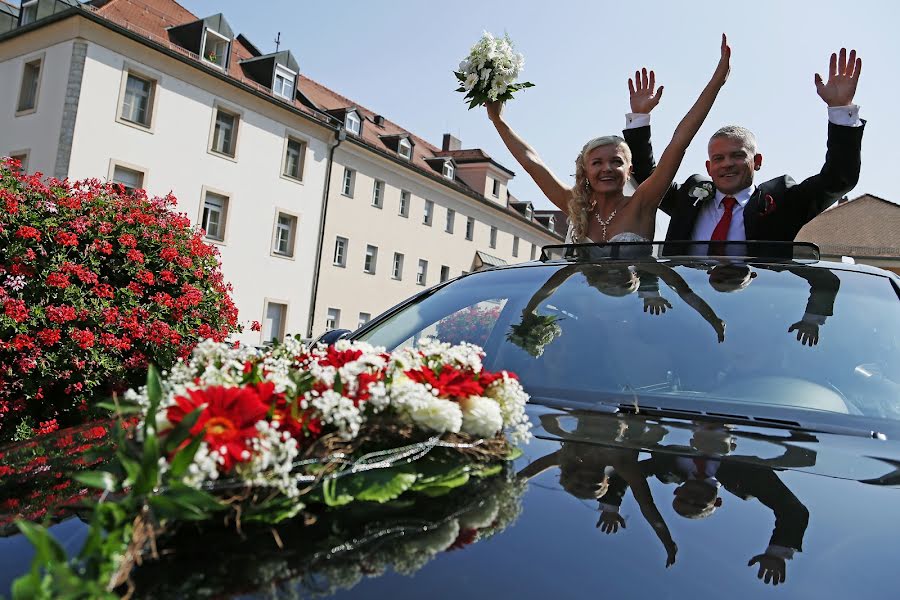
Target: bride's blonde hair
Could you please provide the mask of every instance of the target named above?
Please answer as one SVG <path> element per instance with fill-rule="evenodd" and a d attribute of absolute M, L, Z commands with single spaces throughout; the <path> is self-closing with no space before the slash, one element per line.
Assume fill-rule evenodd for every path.
<path fill-rule="evenodd" d="M 573 241 L 582 241 L 587 240 L 587 233 L 589 226 L 589 217 L 591 209 L 591 189 L 585 172 L 584 159 L 589 152 L 599 147 L 611 145 L 621 146 L 629 165 L 632 161 L 631 149 L 622 137 L 615 135 L 596 137 L 587 142 L 583 147 L 576 160 L 575 184 L 573 194 L 568 203 L 568 216 L 573 228 Z"/>

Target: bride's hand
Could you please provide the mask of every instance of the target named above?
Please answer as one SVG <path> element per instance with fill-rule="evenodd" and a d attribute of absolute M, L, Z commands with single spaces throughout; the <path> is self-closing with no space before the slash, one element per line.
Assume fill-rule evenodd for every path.
<path fill-rule="evenodd" d="M 493 122 L 499 121 L 502 117 L 503 103 L 499 101 L 494 101 L 485 103 L 485 105 L 489 119 Z"/>
<path fill-rule="evenodd" d="M 647 114 L 651 112 L 659 103 L 665 86 L 660 86 L 658 90 L 655 90 L 655 74 L 653 70 L 649 71 L 649 77 L 646 67 L 640 71 L 636 71 L 634 79 L 629 78 L 628 83 L 630 95 L 630 105 L 632 113 Z"/>
<path fill-rule="evenodd" d="M 713 81 L 718 83 L 720 86 L 724 84 L 728 77 L 730 72 L 730 65 L 731 49 L 728 45 L 726 36 L 723 32 L 722 37 L 720 59 L 712 78 Z"/>

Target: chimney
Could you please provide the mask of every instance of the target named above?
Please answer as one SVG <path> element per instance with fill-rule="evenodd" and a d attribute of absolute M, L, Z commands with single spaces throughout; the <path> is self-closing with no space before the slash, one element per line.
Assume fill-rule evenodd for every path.
<path fill-rule="evenodd" d="M 384 125 L 384 117 L 381 115 L 376 114 L 373 118 L 373 121 L 376 126 L 383 127 Z"/>
<path fill-rule="evenodd" d="M 443 135 L 442 151 L 455 151 L 461 149 L 461 141 L 455 137 L 448 133 Z"/>

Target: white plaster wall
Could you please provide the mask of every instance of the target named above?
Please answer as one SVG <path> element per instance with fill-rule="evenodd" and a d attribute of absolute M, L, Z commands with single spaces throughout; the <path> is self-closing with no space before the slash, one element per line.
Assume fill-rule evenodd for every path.
<path fill-rule="evenodd" d="M 305 333 L 311 295 L 312 275 L 328 145 L 302 118 L 266 105 L 263 101 L 153 51 L 126 47 L 128 56 L 93 42 L 89 44 L 76 126 L 70 170 L 70 178 L 108 177 L 111 159 L 146 169 L 144 184 L 151 195 L 163 195 L 171 191 L 178 198 L 178 207 L 196 223 L 200 220 L 203 186 L 230 195 L 225 240 L 219 246 L 225 278 L 234 285 L 234 296 L 245 330 L 240 341 L 255 344 L 261 342 L 261 333 L 251 332 L 247 326 L 252 320 L 264 321 L 265 299 L 288 304 L 286 333 Z M 152 134 L 116 121 L 124 65 L 138 66 L 158 78 Z M 235 161 L 207 152 L 216 100 L 241 113 Z M 286 129 L 308 142 L 303 184 L 280 177 Z M 299 224 L 293 260 L 271 254 L 277 209 L 297 215 Z"/>
<path fill-rule="evenodd" d="M 331 182 L 323 250 L 322 271 L 317 297 L 313 335 L 324 331 L 328 308 L 341 310 L 340 328 L 356 329 L 360 311 L 370 313 L 374 317 L 404 299 L 439 282 L 441 265 L 449 265 L 451 280 L 471 268 L 476 251 L 480 250 L 511 263 L 530 261 L 531 246 L 559 243 L 553 236 L 466 196 L 456 192 L 345 142 L 336 152 Z M 348 238 L 349 244 L 346 267 L 333 266 L 334 244 L 337 236 Z M 370 244 L 379 248 L 375 275 L 363 272 L 366 246 Z M 341 194 L 345 166 L 356 170 L 354 197 L 349 198 Z M 382 210 L 371 206 L 374 179 L 385 181 L 385 196 Z M 403 279 L 399 281 L 392 279 L 393 252 L 404 253 Z M 409 218 L 398 216 L 401 189 L 411 191 Z M 419 258 L 429 260 L 426 287 L 415 284 Z M 422 224 L 426 198 L 435 203 L 431 227 Z M 447 207 L 457 211 L 452 235 L 445 232 Z M 476 220 L 473 241 L 465 240 L 466 219 L 471 215 Z M 497 248 L 489 248 L 490 226 L 498 227 Z M 514 235 L 520 237 L 518 257 L 511 256 Z"/>
<path fill-rule="evenodd" d="M 66 41 L 46 47 L 40 47 L 20 41 L 14 45 L 10 43 L 0 50 L 0 155 L 5 156 L 25 150 L 29 151 L 27 170 L 31 172 L 39 171 L 46 174 L 53 174 L 57 151 L 73 41 Z M 34 113 L 15 116 L 21 83 L 24 63 L 43 55 L 37 109 Z"/>

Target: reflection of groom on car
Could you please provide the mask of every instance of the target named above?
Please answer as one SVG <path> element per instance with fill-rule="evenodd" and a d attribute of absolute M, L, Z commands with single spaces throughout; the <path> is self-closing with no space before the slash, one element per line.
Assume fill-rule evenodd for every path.
<path fill-rule="evenodd" d="M 730 126 L 719 129 L 709 141 L 709 159 L 706 164 L 708 175 L 691 175 L 683 185 L 671 184 L 659 207 L 671 217 L 666 240 L 711 240 L 718 241 L 769 240 L 792 241 L 804 225 L 852 189 L 857 184 L 860 168 L 860 152 L 864 123 L 859 117 L 859 107 L 852 104 L 862 63 L 853 49 L 848 56 L 843 48 L 839 56 L 832 54 L 827 83 L 816 73 L 815 80 L 818 94 L 828 105 L 829 126 L 825 163 L 820 173 L 797 183 L 787 174 L 754 186 L 754 173 L 762 167 L 762 155 L 758 151 L 755 136 L 744 127 Z M 663 88 L 655 89 L 654 75 L 636 73 L 636 82 L 629 81 L 631 107 L 624 136 L 632 152 L 635 179 L 640 183 L 654 171 L 655 165 L 650 138 L 649 112 L 658 104 Z M 711 247 L 711 254 L 722 254 Z"/>

